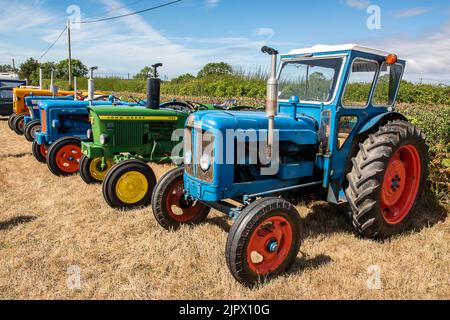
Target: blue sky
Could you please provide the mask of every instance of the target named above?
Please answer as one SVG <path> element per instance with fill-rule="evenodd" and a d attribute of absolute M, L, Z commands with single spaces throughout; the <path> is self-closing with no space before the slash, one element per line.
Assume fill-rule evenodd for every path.
<path fill-rule="evenodd" d="M 415 81 L 422 78 L 428 82 L 450 82 L 450 3 L 445 0 L 420 1 L 416 0 L 401 1 L 343 0 L 302 1 L 286 0 L 273 1 L 261 0 L 184 0 L 177 4 L 142 14 L 117 20 L 81 26 L 73 30 L 73 55 L 89 65 L 99 65 L 101 72 L 122 73 L 137 73 L 143 66 L 158 62 L 165 63 L 162 73 L 170 77 L 187 72 L 196 73 L 206 62 L 223 61 L 248 69 L 268 65 L 267 58 L 259 53 L 259 47 L 268 44 L 285 52 L 295 48 L 323 44 L 357 43 L 395 52 L 408 61 L 406 77 Z M 9 63 L 14 57 L 18 64 L 31 56 L 37 58 L 56 38 L 61 31 L 69 15 L 66 10 L 71 6 L 79 6 L 82 20 L 128 13 L 164 3 L 169 0 L 64 0 L 60 1 L 44 0 L 11 0 L 3 3 L 0 15 L 0 63 Z M 67 55 L 67 40 L 65 34 L 42 61 L 64 59 Z M 367 27 L 368 14 L 367 7 L 377 5 L 381 14 L 381 28 L 372 30 Z"/>

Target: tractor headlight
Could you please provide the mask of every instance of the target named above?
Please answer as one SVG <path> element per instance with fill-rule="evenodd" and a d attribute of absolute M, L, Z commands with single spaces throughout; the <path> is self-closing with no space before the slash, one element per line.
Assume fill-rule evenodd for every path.
<path fill-rule="evenodd" d="M 189 150 L 185 152 L 184 159 L 184 163 L 187 165 L 191 165 L 192 163 L 192 152 Z"/>
<path fill-rule="evenodd" d="M 211 159 L 209 155 L 205 154 L 200 158 L 200 166 L 202 170 L 206 172 L 207 171 L 210 169 L 211 165 Z"/>
<path fill-rule="evenodd" d="M 109 143 L 110 139 L 110 137 L 106 134 L 101 134 L 99 139 L 101 144 L 105 145 Z"/>
<path fill-rule="evenodd" d="M 93 133 L 92 129 L 88 129 L 87 132 L 87 140 L 88 142 L 92 142 L 93 140 Z"/>

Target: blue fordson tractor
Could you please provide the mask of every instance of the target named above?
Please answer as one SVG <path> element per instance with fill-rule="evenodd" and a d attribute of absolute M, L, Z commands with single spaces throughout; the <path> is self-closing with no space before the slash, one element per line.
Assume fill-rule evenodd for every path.
<path fill-rule="evenodd" d="M 35 133 L 40 131 L 40 112 L 38 103 L 41 101 L 51 101 L 55 100 L 60 101 L 74 101 L 74 95 L 69 95 L 67 96 L 57 96 L 53 97 L 45 96 L 31 96 L 25 97 L 25 103 L 28 108 L 29 115 L 24 117 L 24 125 L 23 129 L 25 138 L 30 142 L 34 141 L 34 137 Z"/>
<path fill-rule="evenodd" d="M 106 106 L 115 105 L 123 105 L 132 106 L 137 104 L 120 101 L 115 101 L 112 96 L 110 101 L 69 101 L 57 100 L 42 101 L 38 103 L 40 111 L 40 131 L 34 133 L 34 140 L 32 146 L 32 153 L 39 162 L 46 162 L 51 172 L 58 176 L 66 176 L 74 174 L 78 171 L 80 160 L 82 156 L 81 145 L 81 141 L 87 139 L 87 132 L 91 127 L 88 109 L 89 105 L 102 105 Z"/>
<path fill-rule="evenodd" d="M 281 64 L 277 67 L 278 51 L 264 46 L 262 51 L 272 57 L 272 73 L 268 83 L 266 112 L 197 112 L 188 118 L 185 130 L 185 166 L 169 172 L 160 180 L 153 193 L 152 204 L 154 216 L 161 226 L 167 229 L 176 229 L 184 224 L 198 224 L 206 218 L 212 207 L 234 219 L 226 244 L 226 262 L 233 276 L 244 285 L 250 286 L 284 272 L 292 265 L 298 253 L 301 241 L 301 221 L 295 207 L 287 200 L 315 192 L 330 203 L 347 203 L 354 227 L 362 235 L 369 238 L 386 238 L 404 231 L 409 225 L 418 208 L 427 177 L 428 157 L 427 146 L 423 134 L 402 115 L 395 111 L 395 103 L 405 65 L 396 55 L 356 45 L 320 46 L 292 51 L 281 56 Z M 257 161 L 249 156 L 255 147 L 259 154 Z M 254 129 L 259 135 L 250 134 Z M 259 159 L 270 158 L 269 162 Z"/>

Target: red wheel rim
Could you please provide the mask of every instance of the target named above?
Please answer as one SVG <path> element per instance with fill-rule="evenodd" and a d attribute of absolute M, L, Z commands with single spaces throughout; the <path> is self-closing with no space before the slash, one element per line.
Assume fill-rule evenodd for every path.
<path fill-rule="evenodd" d="M 404 220 L 413 206 L 416 200 L 419 188 L 421 173 L 421 162 L 419 153 L 415 146 L 411 145 L 407 145 L 400 148 L 389 161 L 384 177 L 381 193 L 381 208 L 383 216 L 386 222 L 393 225 L 397 224 Z"/>
<path fill-rule="evenodd" d="M 170 217 L 176 221 L 180 223 L 188 223 L 194 219 L 199 213 L 202 207 L 202 204 L 198 202 L 189 202 L 184 199 L 183 182 L 182 178 L 173 183 L 169 190 L 168 194 L 166 198 L 166 205 L 167 211 Z"/>
<path fill-rule="evenodd" d="M 293 240 L 293 231 L 290 223 L 286 218 L 279 216 L 273 216 L 263 221 L 253 232 L 247 246 L 247 262 L 250 269 L 255 273 L 259 275 L 265 275 L 277 269 L 285 260 L 289 253 Z"/>
<path fill-rule="evenodd" d="M 56 163 L 59 169 L 67 173 L 75 173 L 79 168 L 79 163 L 82 156 L 81 148 L 76 145 L 66 145 L 61 147 L 56 154 Z"/>
<path fill-rule="evenodd" d="M 39 146 L 39 150 L 41 154 L 45 159 L 46 156 L 48 151 L 48 147 L 46 145 L 42 144 Z"/>

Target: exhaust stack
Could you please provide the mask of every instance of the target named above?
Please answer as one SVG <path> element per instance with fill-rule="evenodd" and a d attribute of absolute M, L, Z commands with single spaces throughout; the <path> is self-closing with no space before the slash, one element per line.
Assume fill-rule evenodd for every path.
<path fill-rule="evenodd" d="M 266 112 L 268 119 L 268 155 L 271 159 L 272 155 L 272 149 L 274 137 L 273 130 L 274 132 L 275 123 L 274 119 L 277 114 L 278 100 L 278 81 L 276 76 L 277 68 L 277 61 L 278 51 L 269 47 L 265 46 L 261 48 L 262 53 L 266 53 L 271 56 L 271 73 L 270 77 L 267 82 L 267 91 Z"/>
<path fill-rule="evenodd" d="M 39 89 L 42 90 L 43 88 L 43 72 L 42 68 L 39 68 Z"/>
<path fill-rule="evenodd" d="M 74 101 L 77 101 L 78 100 L 77 91 L 77 77 L 74 77 Z"/>
<path fill-rule="evenodd" d="M 90 68 L 90 77 L 88 81 L 88 100 L 90 104 L 90 106 L 92 106 L 92 102 L 94 99 L 94 71 L 98 69 L 98 67 L 96 66 Z"/>
<path fill-rule="evenodd" d="M 50 91 L 54 97 L 56 93 L 56 92 L 54 84 L 54 70 L 51 70 L 50 73 L 51 77 L 50 84 Z"/>
<path fill-rule="evenodd" d="M 153 75 L 149 73 L 149 76 L 147 80 L 147 106 L 145 107 L 152 109 L 158 109 L 160 105 L 160 89 L 161 81 L 159 77 L 158 76 L 157 68 L 164 66 L 161 62 L 156 64 L 152 65 L 153 71 Z"/>

